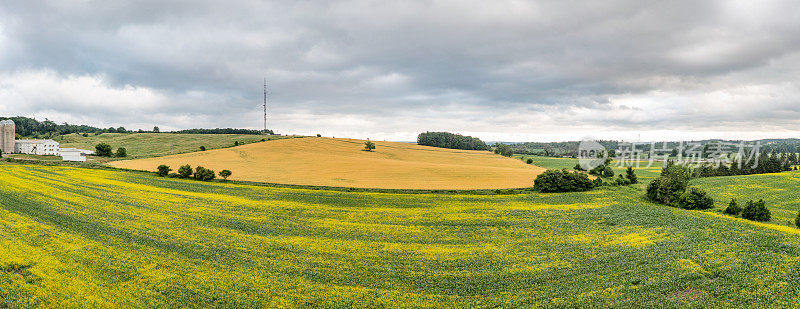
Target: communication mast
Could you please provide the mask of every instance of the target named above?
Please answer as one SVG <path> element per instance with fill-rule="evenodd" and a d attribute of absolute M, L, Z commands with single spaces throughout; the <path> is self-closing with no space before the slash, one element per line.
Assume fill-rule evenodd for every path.
<path fill-rule="evenodd" d="M 264 83 L 263 88 L 264 86 L 263 99 L 263 113 L 264 111 L 263 117 L 264 125 L 263 134 L 267 134 L 268 133 L 267 128 L 267 95 L 266 78 L 264 78 Z"/>

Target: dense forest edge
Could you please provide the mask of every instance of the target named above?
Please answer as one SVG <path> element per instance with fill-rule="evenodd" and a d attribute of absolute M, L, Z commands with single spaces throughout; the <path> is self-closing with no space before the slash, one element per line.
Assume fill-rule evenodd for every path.
<path fill-rule="evenodd" d="M 488 150 L 490 149 L 487 144 L 480 140 L 479 138 L 446 132 L 426 132 L 418 135 L 417 142 L 420 145 L 444 148 L 466 150 Z"/>

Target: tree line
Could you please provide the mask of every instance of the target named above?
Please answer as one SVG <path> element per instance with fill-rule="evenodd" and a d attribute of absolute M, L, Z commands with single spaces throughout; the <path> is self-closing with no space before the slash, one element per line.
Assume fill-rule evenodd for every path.
<path fill-rule="evenodd" d="M 694 169 L 693 174 L 696 177 L 705 177 L 728 176 L 746 175 L 772 173 L 777 173 L 797 169 L 796 165 L 798 159 L 796 153 L 792 154 L 788 154 L 784 153 L 779 156 L 775 150 L 769 153 L 765 151 L 760 154 L 757 160 L 735 160 L 728 164 L 718 164 L 704 163 Z"/>
<path fill-rule="evenodd" d="M 482 141 L 479 138 L 446 132 L 426 132 L 418 135 L 417 144 L 421 145 L 444 148 L 468 150 L 489 150 L 489 147 Z"/>
<path fill-rule="evenodd" d="M 193 169 L 189 164 L 180 166 L 176 173 L 171 173 L 172 170 L 170 166 L 162 164 L 158 166 L 156 174 L 161 177 L 179 178 L 186 179 L 191 179 L 205 181 L 209 181 L 215 179 L 216 175 L 215 171 L 199 166 Z M 226 180 L 233 173 L 229 170 L 225 169 L 219 172 L 219 176 Z"/>
<path fill-rule="evenodd" d="M 86 125 L 77 125 L 65 123 L 59 124 L 46 118 L 43 122 L 35 119 L 21 116 L 15 117 L 0 117 L 0 120 L 10 120 L 14 121 L 16 134 L 22 137 L 49 138 L 59 135 L 63 135 L 75 133 L 84 134 L 121 133 L 163 133 L 156 125 L 152 130 L 138 130 L 134 131 L 121 127 L 114 127 L 102 128 Z M 228 128 L 202 129 L 197 128 L 169 132 L 167 133 L 188 134 L 241 134 L 256 135 L 264 133 L 260 130 Z M 267 134 L 274 134 L 272 130 L 267 130 Z"/>

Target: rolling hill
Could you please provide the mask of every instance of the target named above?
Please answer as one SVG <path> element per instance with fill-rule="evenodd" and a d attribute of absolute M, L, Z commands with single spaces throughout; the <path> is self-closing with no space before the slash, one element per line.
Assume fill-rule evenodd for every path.
<path fill-rule="evenodd" d="M 316 138 L 278 140 L 222 149 L 146 159 L 111 162 L 111 166 L 122 168 L 154 171 L 159 164 L 169 165 L 175 170 L 183 164 L 198 165 L 218 171 L 226 168 L 234 173 L 229 179 L 262 182 L 305 185 L 345 187 L 397 189 L 487 189 L 532 187 L 534 178 L 545 169 L 485 151 L 458 150 L 430 147 L 407 143 L 389 142 L 376 142 L 377 149 L 370 152 L 364 151 L 363 141 L 350 139 Z"/>

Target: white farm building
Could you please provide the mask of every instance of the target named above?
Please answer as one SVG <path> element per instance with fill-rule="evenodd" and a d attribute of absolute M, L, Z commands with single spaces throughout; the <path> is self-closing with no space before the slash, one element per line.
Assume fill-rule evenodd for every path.
<path fill-rule="evenodd" d="M 61 156 L 63 161 L 86 161 L 86 155 L 93 155 L 94 151 L 72 148 L 59 148 L 59 143 L 53 140 L 48 139 L 44 140 L 32 139 L 16 140 L 15 125 L 13 121 L 9 120 L 4 120 L 0 122 L 0 152 L 5 153 L 33 154 L 36 155 L 50 155 Z"/>
<path fill-rule="evenodd" d="M 86 161 L 86 156 L 85 158 L 86 151 L 81 149 L 71 148 L 59 148 L 59 154 L 62 158 L 63 161 L 75 161 L 82 162 Z"/>
<path fill-rule="evenodd" d="M 14 150 L 15 153 L 29 154 L 42 155 L 59 155 L 59 143 L 53 140 L 48 139 L 46 140 L 16 140 Z"/>

